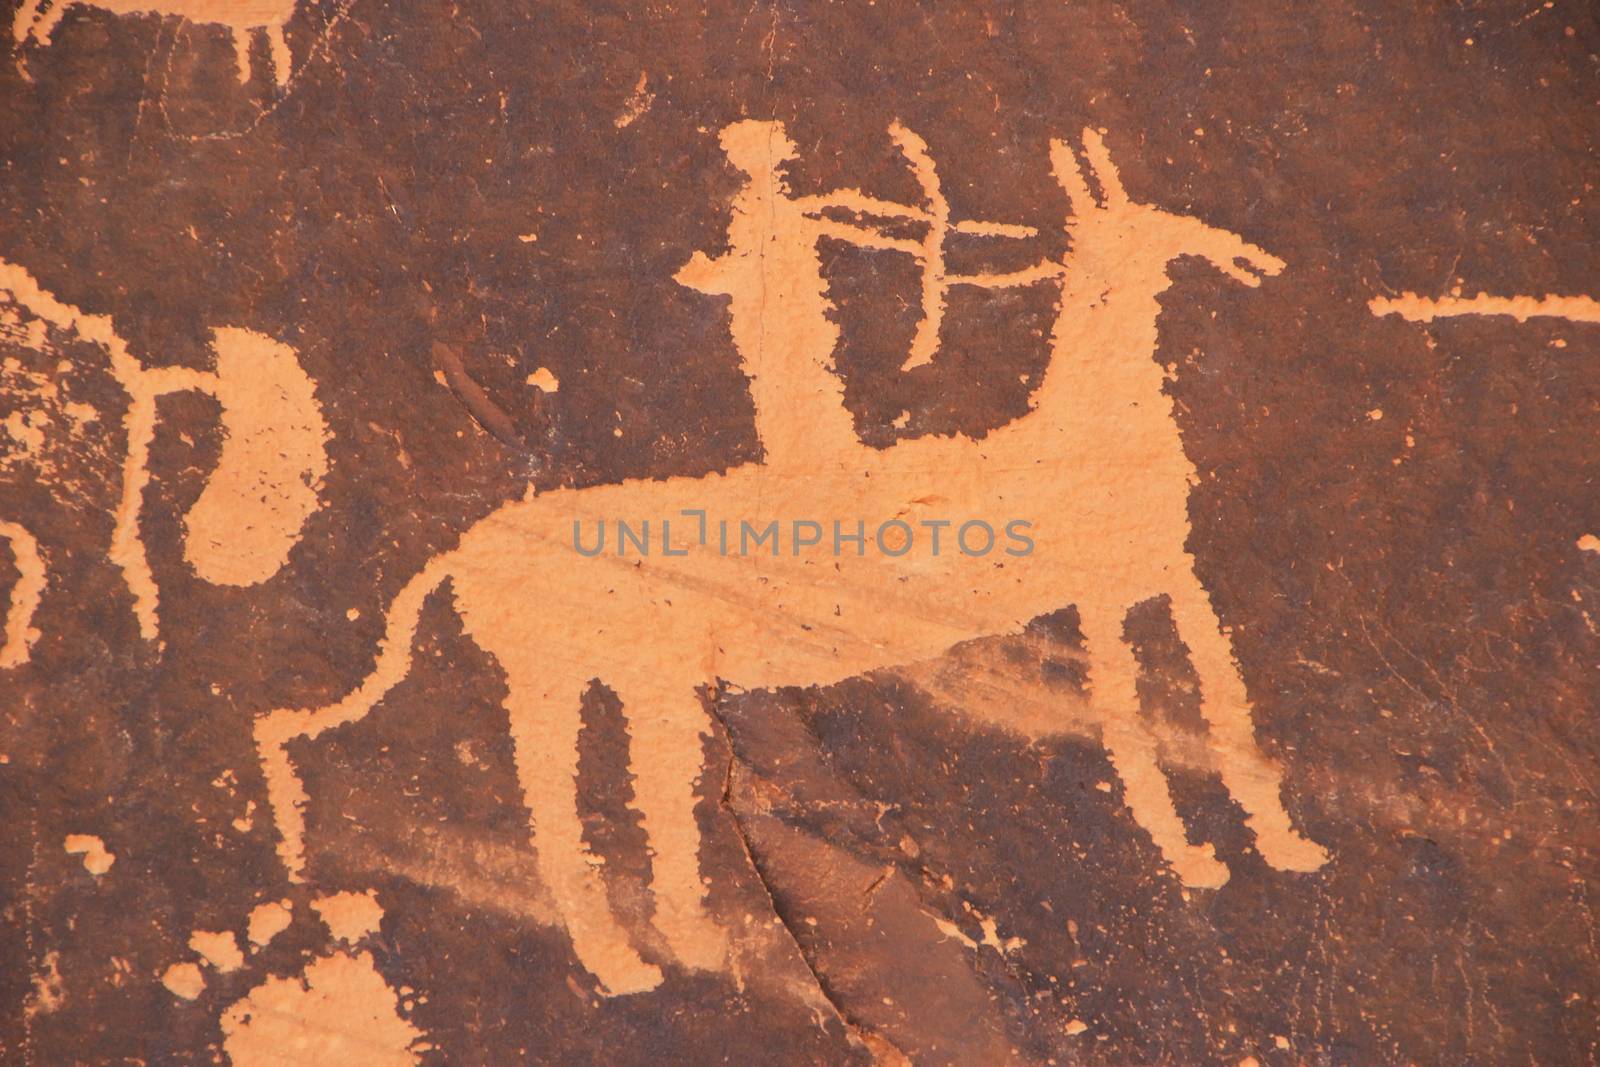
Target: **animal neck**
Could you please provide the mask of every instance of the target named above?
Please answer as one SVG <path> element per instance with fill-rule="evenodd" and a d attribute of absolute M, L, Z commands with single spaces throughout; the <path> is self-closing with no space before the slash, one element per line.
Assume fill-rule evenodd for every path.
<path fill-rule="evenodd" d="M 1051 356 L 1041 384 L 1033 396 L 1034 414 L 1021 422 L 1046 435 L 1096 433 L 1107 421 L 1123 417 L 1130 408 L 1164 411 L 1163 370 L 1155 361 L 1160 293 L 1169 285 L 1164 264 L 1130 270 L 1130 264 L 1119 264 L 1115 270 L 1096 270 L 1094 264 L 1069 261 L 1056 321 L 1051 336 Z"/>

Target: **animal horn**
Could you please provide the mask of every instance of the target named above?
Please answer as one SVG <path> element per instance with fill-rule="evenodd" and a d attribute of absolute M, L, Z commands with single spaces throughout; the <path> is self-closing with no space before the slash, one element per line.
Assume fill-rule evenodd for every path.
<path fill-rule="evenodd" d="M 1053 138 L 1050 143 L 1050 156 L 1053 174 L 1067 196 L 1069 207 L 1074 215 L 1082 215 L 1094 209 L 1096 205 L 1080 167 L 1077 155 L 1066 141 Z"/>
<path fill-rule="evenodd" d="M 1115 207 L 1129 200 L 1121 182 L 1119 173 L 1111 158 L 1101 134 L 1092 128 L 1083 130 L 1084 151 L 1091 172 L 1101 187 L 1103 198 L 1107 207 Z"/>
<path fill-rule="evenodd" d="M 215 394 L 222 408 L 224 440 L 221 458 L 203 493 L 186 516 L 185 555 L 201 578 L 215 584 L 241 586 L 263 582 L 285 564 L 290 550 L 298 541 L 303 523 L 318 507 L 317 486 L 326 472 L 328 431 L 314 394 L 314 383 L 299 365 L 294 349 L 247 329 L 225 328 L 213 331 L 217 363 Z"/>

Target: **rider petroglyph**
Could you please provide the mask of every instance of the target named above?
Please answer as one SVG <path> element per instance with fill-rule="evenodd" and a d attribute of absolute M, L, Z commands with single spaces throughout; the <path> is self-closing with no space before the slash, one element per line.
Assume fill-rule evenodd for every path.
<path fill-rule="evenodd" d="M 1279 870 L 1314 871 L 1328 856 L 1293 826 L 1280 794 L 1281 770 L 1256 747 L 1250 697 L 1229 637 L 1193 567 L 1187 504 L 1196 471 L 1187 457 L 1155 355 L 1160 301 L 1172 260 L 1193 255 L 1249 287 L 1283 270 L 1284 262 L 1233 234 L 1128 197 L 1099 132 L 1084 130 L 1082 161 L 1065 141 L 1052 141 L 1049 158 L 1068 205 L 1069 254 L 1012 276 L 947 278 L 934 237 L 899 243 L 826 218 L 829 208 L 918 221 L 941 236 L 951 228 L 924 144 L 900 126 L 891 131 L 930 203 L 913 209 L 847 191 L 817 198 L 792 197 L 778 169 L 795 152 L 778 123 L 741 123 L 724 130 L 723 146 L 749 182 L 734 202 L 729 255 L 713 262 L 697 254 L 678 276 L 686 286 L 729 297 L 734 343 L 753 386 L 765 460 L 714 475 L 530 493 L 479 522 L 423 567 L 391 603 L 374 669 L 352 693 L 330 706 L 271 710 L 255 726 L 283 863 L 297 881 L 307 869 L 306 796 L 290 745 L 362 719 L 408 671 L 421 608 L 433 591 L 447 589 L 467 632 L 504 670 L 515 760 L 541 871 L 581 962 L 612 995 L 647 990 L 661 982 L 661 969 L 641 958 L 613 913 L 583 835 L 575 797 L 581 693 L 595 677 L 617 692 L 628 723 L 636 803 L 652 848 L 653 924 L 680 964 L 710 970 L 724 965 L 727 937 L 707 910 L 695 810 L 708 718 L 698 690 L 726 680 L 748 688 L 828 684 L 872 670 L 929 660 L 973 636 L 1016 634 L 1035 617 L 1075 602 L 1088 641 L 1091 719 L 1124 783 L 1130 809 L 1186 885 L 1219 887 L 1229 875 L 1210 844 L 1190 844 L 1158 762 L 1158 740 L 1139 714 L 1134 653 L 1122 636 L 1128 609 L 1164 593 L 1200 678 L 1209 747 L 1226 788 L 1245 811 L 1262 857 Z M 917 259 L 936 304 L 949 284 L 1061 285 L 1049 366 L 1028 414 L 982 439 L 920 438 L 877 451 L 856 440 L 829 367 L 836 330 L 828 323 L 814 244 L 824 234 Z M 1038 548 L 1026 553 L 809 554 L 690 551 L 575 556 L 573 532 L 624 516 L 679 517 L 685 512 L 753 519 L 895 517 L 913 527 L 962 516 L 1023 516 Z M 1021 237 L 1026 228 L 979 222 L 990 237 Z M 937 354 L 937 337 L 912 352 L 912 361 Z"/>

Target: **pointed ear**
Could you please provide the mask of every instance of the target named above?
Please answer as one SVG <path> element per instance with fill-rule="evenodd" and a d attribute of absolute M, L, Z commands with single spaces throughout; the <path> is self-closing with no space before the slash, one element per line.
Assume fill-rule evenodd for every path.
<path fill-rule="evenodd" d="M 224 438 L 221 458 L 199 499 L 186 515 L 185 555 L 201 578 L 215 584 L 245 586 L 267 580 L 283 566 L 292 547 L 299 541 L 304 521 L 319 507 L 318 488 L 327 468 L 327 427 L 314 394 L 314 383 L 301 367 L 293 349 L 246 328 L 214 330 L 217 371 L 216 396 L 222 407 Z"/>
<path fill-rule="evenodd" d="M 937 205 L 942 195 L 936 167 L 928 145 L 920 136 L 896 120 L 890 123 L 888 130 L 890 137 L 909 164 L 924 195 L 931 205 Z"/>
<path fill-rule="evenodd" d="M 1053 138 L 1050 143 L 1050 156 L 1053 174 L 1067 196 L 1071 213 L 1075 216 L 1081 216 L 1095 209 L 1096 205 L 1080 168 L 1078 159 L 1068 143 L 1063 140 Z"/>
<path fill-rule="evenodd" d="M 1101 187 L 1104 201 L 1108 208 L 1126 204 L 1128 199 L 1116 167 L 1113 163 L 1100 133 L 1092 128 L 1086 128 L 1083 132 L 1084 145 L 1091 172 Z"/>

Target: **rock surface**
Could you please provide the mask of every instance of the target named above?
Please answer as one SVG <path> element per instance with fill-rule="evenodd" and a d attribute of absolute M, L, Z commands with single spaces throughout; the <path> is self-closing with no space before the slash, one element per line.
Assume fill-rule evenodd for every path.
<path fill-rule="evenodd" d="M 7 1063 L 1112 1064 L 1590 1063 L 1600 1057 L 1600 959 L 1590 887 L 1600 883 L 1600 290 L 1594 198 L 1600 20 L 1571 0 L 1428 9 L 1332 4 L 560 4 L 25 0 L 0 65 L 0 863 L 0 1059 Z M 693 540 L 690 509 L 780 526 L 781 552 L 586 558 L 566 531 L 641 519 Z M 1031 522 L 1031 552 L 952 550 L 963 519 Z M 831 553 L 827 524 L 860 520 L 867 543 Z M 927 555 L 928 519 L 952 519 L 942 557 Z M 811 555 L 796 521 L 824 523 Z"/>

